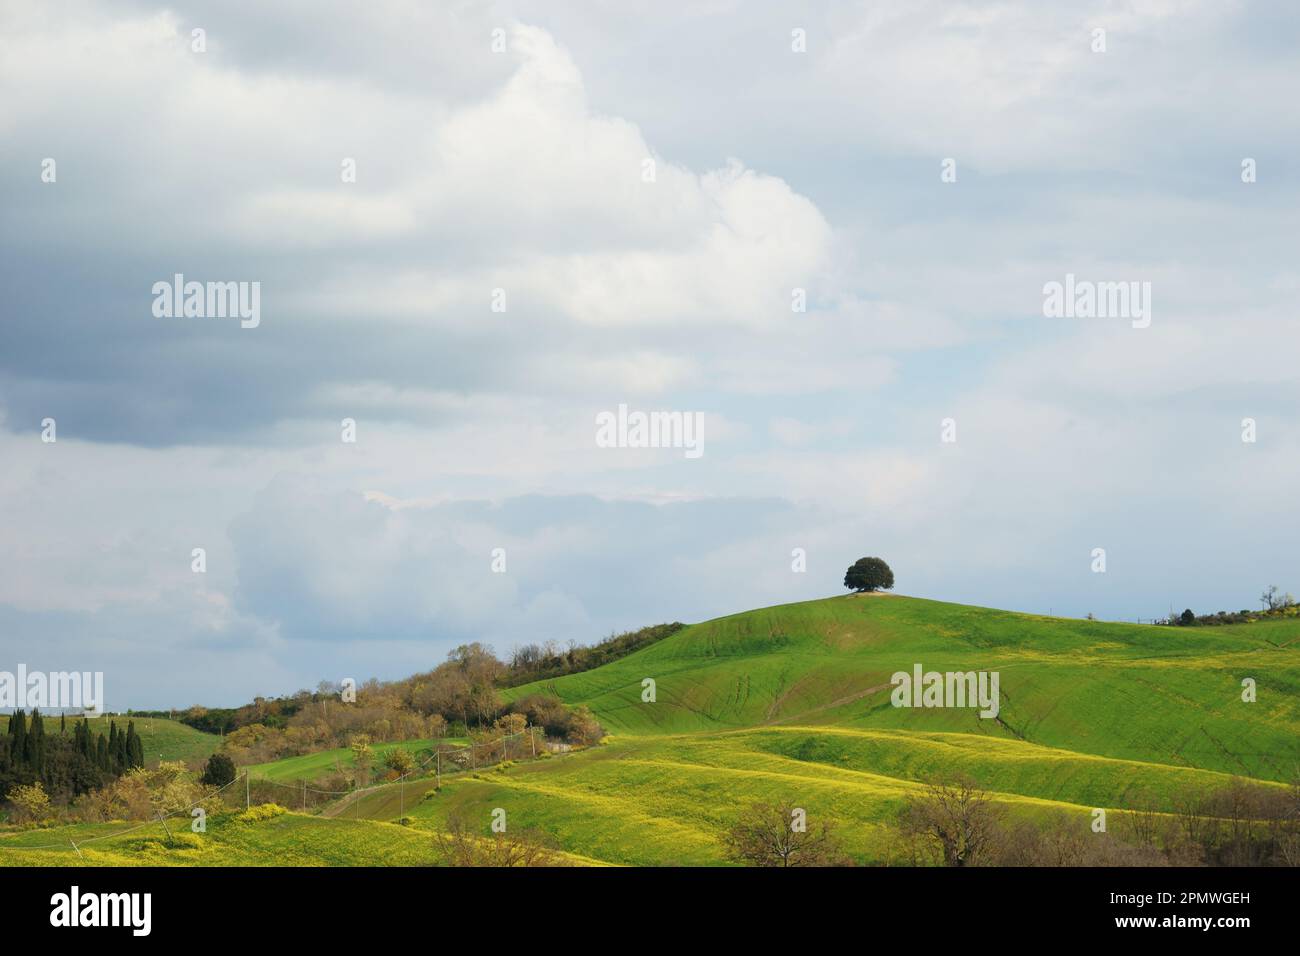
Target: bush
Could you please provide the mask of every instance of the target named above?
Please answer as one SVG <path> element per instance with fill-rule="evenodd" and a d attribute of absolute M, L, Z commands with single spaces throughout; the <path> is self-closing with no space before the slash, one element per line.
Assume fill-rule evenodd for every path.
<path fill-rule="evenodd" d="M 14 818 L 16 822 L 30 826 L 36 826 L 46 822 L 51 818 L 51 807 L 49 797 L 40 781 L 28 785 L 20 785 L 13 788 L 8 797 L 14 809 Z"/>
<path fill-rule="evenodd" d="M 203 839 L 197 835 L 189 832 L 177 830 L 171 833 L 170 837 L 163 836 L 147 837 L 131 841 L 127 845 L 130 850 L 141 853 L 157 851 L 174 850 L 194 850 L 203 848 Z"/>
<path fill-rule="evenodd" d="M 604 730 L 595 718 L 592 712 L 586 706 L 580 705 L 573 710 L 570 716 L 569 726 L 567 736 L 568 742 L 582 746 L 588 746 L 596 743 L 604 736 Z"/>
<path fill-rule="evenodd" d="M 222 753 L 215 753 L 210 757 L 200 778 L 201 783 L 212 786 L 221 787 L 233 782 L 236 776 L 236 768 L 230 757 Z"/>
<path fill-rule="evenodd" d="M 386 752 L 383 759 L 386 767 L 400 777 L 410 772 L 415 766 L 415 760 L 410 751 L 400 747 L 394 747 Z"/>
<path fill-rule="evenodd" d="M 282 806 L 272 803 L 267 803 L 251 807 L 235 816 L 235 820 L 242 823 L 253 823 L 265 821 L 284 814 L 288 811 Z"/>

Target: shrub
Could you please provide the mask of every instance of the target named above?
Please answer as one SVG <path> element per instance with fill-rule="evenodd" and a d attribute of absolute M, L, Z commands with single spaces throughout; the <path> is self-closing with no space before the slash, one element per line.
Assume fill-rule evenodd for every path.
<path fill-rule="evenodd" d="M 49 798 L 40 780 L 30 785 L 20 785 L 13 788 L 9 795 L 9 799 L 14 808 L 14 818 L 16 822 L 31 826 L 36 826 L 48 821 L 51 817 L 51 807 Z"/>
<path fill-rule="evenodd" d="M 241 823 L 253 823 L 265 821 L 284 814 L 288 811 L 282 806 L 272 803 L 267 803 L 251 807 L 235 816 L 235 820 Z"/>
<path fill-rule="evenodd" d="M 386 752 L 383 759 L 386 767 L 398 776 L 402 776 L 410 772 L 415 767 L 415 760 L 410 751 L 400 747 L 394 747 Z"/>
<path fill-rule="evenodd" d="M 590 709 L 585 706 L 578 706 L 571 712 L 567 738 L 572 743 L 585 746 L 597 743 L 604 734 L 604 730 L 595 718 Z"/>
<path fill-rule="evenodd" d="M 221 787 L 233 782 L 236 775 L 236 768 L 230 757 L 222 753 L 215 753 L 208 760 L 200 780 L 203 784 L 217 787 Z"/>

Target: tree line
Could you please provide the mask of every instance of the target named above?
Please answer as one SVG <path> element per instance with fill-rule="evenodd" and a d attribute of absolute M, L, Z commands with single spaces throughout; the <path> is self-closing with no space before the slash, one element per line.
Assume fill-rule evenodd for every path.
<path fill-rule="evenodd" d="M 204 708 L 192 708 L 181 715 L 185 723 L 204 729 L 214 725 L 225 729 L 224 749 L 238 764 L 255 763 L 350 746 L 359 738 L 373 744 L 445 737 L 494 737 L 507 717 L 542 729 L 547 736 L 582 746 L 597 741 L 604 733 L 588 708 L 571 708 L 551 696 L 533 695 L 507 704 L 501 694 L 520 666 L 500 660 L 489 645 L 474 643 L 458 646 L 437 667 L 401 680 L 382 682 L 371 679 L 355 689 L 355 699 L 345 699 L 340 686 L 324 681 L 315 692 L 301 691 L 292 697 L 273 700 L 257 699 L 249 705 L 214 716 Z"/>
<path fill-rule="evenodd" d="M 68 734 L 67 715 L 60 715 L 58 733 L 47 733 L 45 716 L 33 709 L 30 717 L 21 709 L 8 717 L 7 733 L 0 740 L 0 799 L 6 798 L 15 787 L 40 785 L 41 789 L 52 796 L 69 797 L 83 794 L 100 787 L 106 782 L 144 763 L 143 744 L 131 720 L 123 731 L 111 720 L 108 735 L 93 730 L 84 716 L 79 723 L 74 718 L 72 732 Z"/>
<path fill-rule="evenodd" d="M 570 641 L 564 648 L 555 640 L 514 646 L 506 660 L 498 659 L 492 647 L 475 642 L 459 646 L 448 654 L 448 663 L 404 680 L 384 684 L 371 680 L 358 690 L 358 704 L 364 695 L 371 706 L 414 710 L 427 716 L 440 715 L 448 730 L 464 736 L 469 727 L 489 724 L 505 710 L 494 693 L 499 690 L 597 668 L 672 636 L 687 625 L 675 621 L 611 635 L 589 646 Z M 340 697 L 338 684 L 322 680 L 315 691 L 305 689 L 283 697 L 261 698 L 236 708 L 191 707 L 180 713 L 178 720 L 201 731 L 225 735 L 253 725 L 280 732 L 318 722 Z M 348 728 L 369 734 L 373 740 L 407 739 L 412 735 L 390 737 L 382 727 Z M 441 736 L 435 727 L 414 736 Z M 373 716 L 374 721 L 393 720 L 391 714 Z M 552 727 L 564 735 L 552 713 Z M 392 700 L 391 689 L 403 699 L 399 702 Z M 154 716 L 170 716 L 170 712 L 158 712 Z"/>
<path fill-rule="evenodd" d="M 680 621 L 649 626 L 638 630 L 614 634 L 592 645 L 581 645 L 571 641 L 563 649 L 556 641 L 547 641 L 541 644 L 531 643 L 514 647 L 506 664 L 506 670 L 499 683 L 504 687 L 511 687 L 539 680 L 547 680 L 600 667 L 669 637 L 686 627 Z"/>
<path fill-rule="evenodd" d="M 1189 608 L 1177 615 L 1171 610 L 1169 616 L 1155 623 L 1184 627 L 1252 623 L 1259 620 L 1300 617 L 1300 604 L 1290 592 L 1280 592 L 1276 585 L 1270 585 L 1260 596 L 1261 610 L 1242 609 L 1234 612 L 1221 610 L 1215 613 L 1199 615 Z"/>
<path fill-rule="evenodd" d="M 956 867 L 1207 866 L 1300 866 L 1300 778 L 1284 788 L 1236 778 L 1217 788 L 1177 791 L 1164 802 L 1143 791 L 1130 795 L 1126 809 L 1114 810 L 1100 828 L 1097 816 L 1059 810 L 1033 814 L 1014 811 L 970 778 L 958 774 L 931 779 L 904 800 L 890 829 L 889 864 Z M 739 864 L 764 867 L 852 866 L 834 822 L 788 803 L 752 803 L 720 837 L 729 859 Z"/>

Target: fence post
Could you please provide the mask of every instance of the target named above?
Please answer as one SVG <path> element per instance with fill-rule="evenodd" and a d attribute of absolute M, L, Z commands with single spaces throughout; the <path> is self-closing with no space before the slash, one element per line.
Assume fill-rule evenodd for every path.
<path fill-rule="evenodd" d="M 249 773 L 246 769 L 245 773 L 246 789 L 246 810 L 251 809 L 251 804 L 249 780 Z"/>

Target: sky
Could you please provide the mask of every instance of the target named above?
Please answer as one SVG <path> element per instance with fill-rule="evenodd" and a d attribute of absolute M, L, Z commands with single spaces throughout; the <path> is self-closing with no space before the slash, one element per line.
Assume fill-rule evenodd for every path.
<path fill-rule="evenodd" d="M 1265 585 L 1300 591 L 1297 201 L 1300 196 L 1300 7 L 1279 1 L 735 3 L 172 2 L 0 3 L 0 669 L 104 671 L 108 709 L 230 705 L 349 677 L 391 679 L 436 666 L 457 643 L 593 642 L 613 632 L 841 593 L 845 567 L 864 554 L 886 558 L 904 595 L 1112 621 L 1255 607 Z M 699 416 L 702 455 L 674 447 L 602 447 L 596 417 L 619 407 Z M 259 317 L 158 315 L 156 284 L 186 281 L 259 283 Z M 1046 287 L 1068 279 L 1145 289 L 1146 314 L 1045 314 Z"/>

